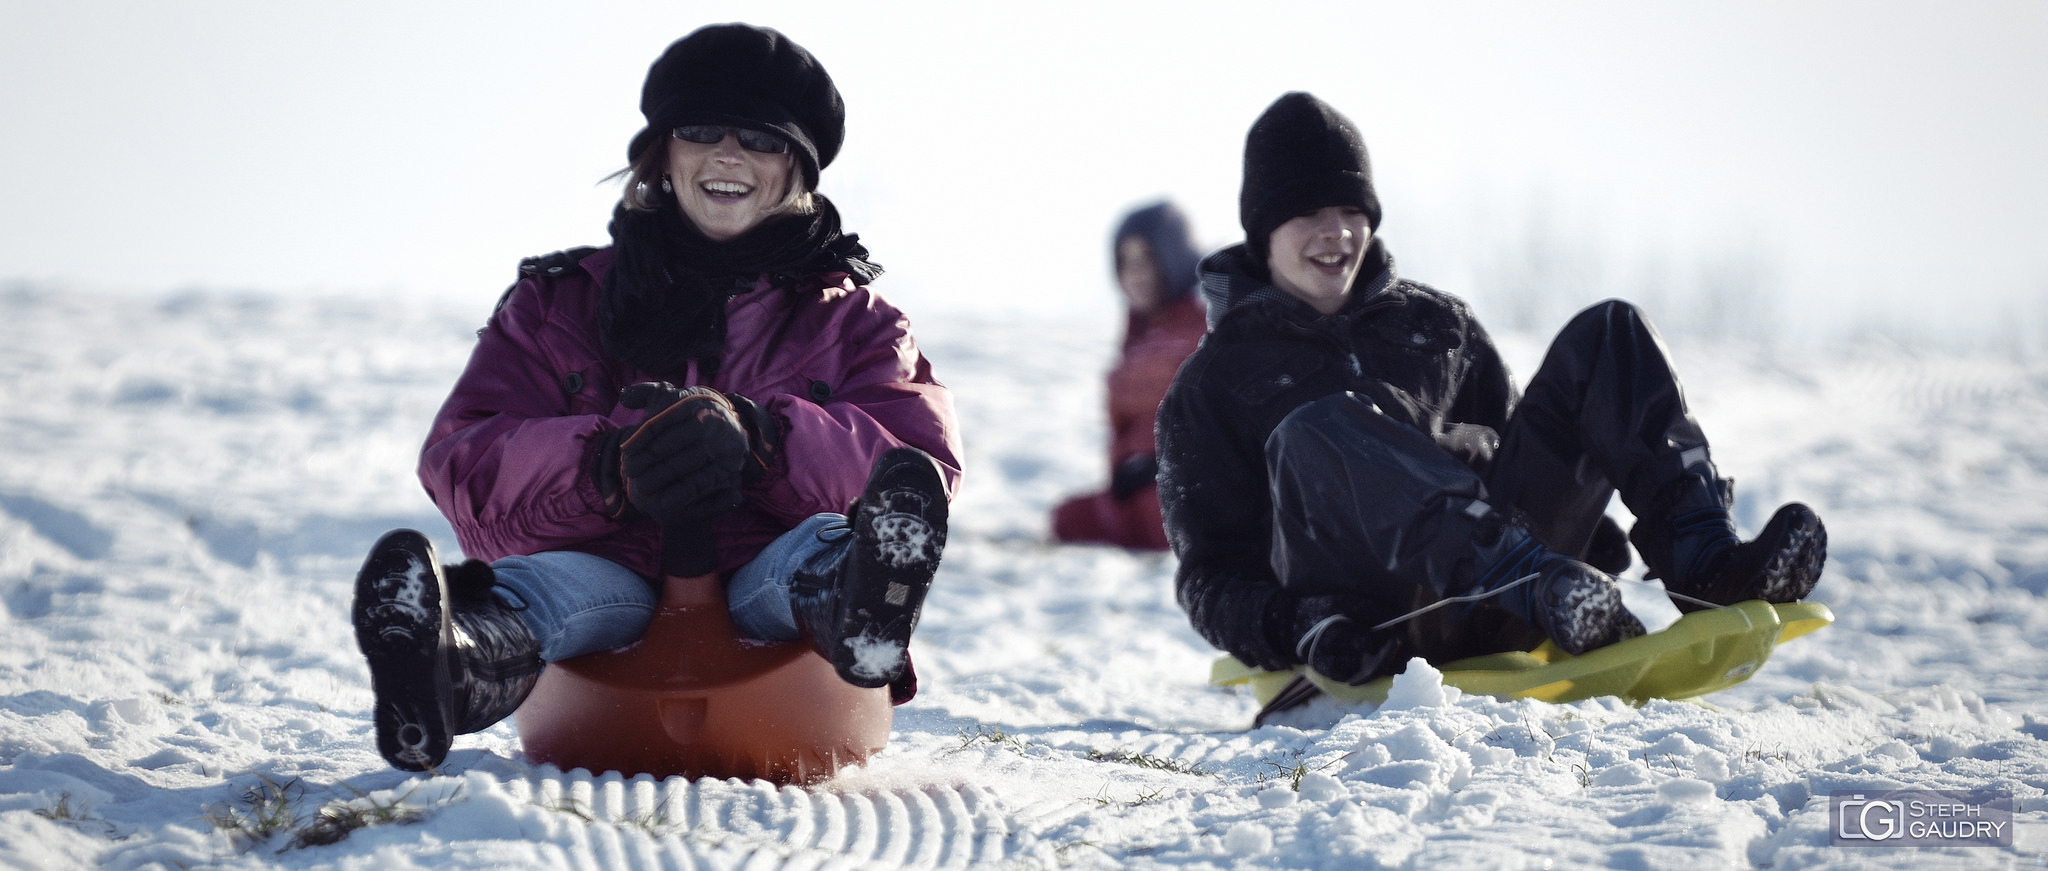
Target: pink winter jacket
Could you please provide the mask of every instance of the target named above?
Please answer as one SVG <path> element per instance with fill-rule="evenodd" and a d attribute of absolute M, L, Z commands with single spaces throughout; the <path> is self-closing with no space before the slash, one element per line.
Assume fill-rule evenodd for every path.
<path fill-rule="evenodd" d="M 558 549 L 599 555 L 651 579 L 661 576 L 661 539 L 653 522 L 608 519 L 589 471 L 601 435 L 644 419 L 645 413 L 616 405 L 622 387 L 655 378 L 607 357 L 597 333 L 596 305 L 612 249 L 594 251 L 556 277 L 528 275 L 514 286 L 484 329 L 464 372 L 432 424 L 418 471 L 427 492 L 451 522 L 465 555 L 485 561 Z M 728 302 L 728 334 L 721 372 L 707 381 L 691 371 L 690 382 L 745 396 L 767 408 L 782 427 L 782 451 L 774 469 L 745 491 L 745 505 L 714 522 L 718 571 L 725 576 L 755 557 L 773 539 L 816 512 L 843 512 L 860 493 L 874 461 L 888 449 L 909 444 L 930 453 L 943 470 L 949 495 L 958 492 L 962 450 L 950 392 L 934 380 L 904 315 L 874 292 L 837 274 L 812 278 L 800 294 L 762 282 Z"/>

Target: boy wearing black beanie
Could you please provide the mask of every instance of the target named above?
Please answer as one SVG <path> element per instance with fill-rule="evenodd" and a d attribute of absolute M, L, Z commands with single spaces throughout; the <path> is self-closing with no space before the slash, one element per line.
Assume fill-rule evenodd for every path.
<path fill-rule="evenodd" d="M 1731 520 L 1732 480 L 1720 477 L 1656 331 L 1632 304 L 1609 300 L 1577 315 L 1559 335 L 1523 394 L 1466 302 L 1398 275 L 1378 230 L 1382 216 L 1363 139 L 1349 119 L 1309 93 L 1293 92 L 1272 103 L 1247 134 L 1239 212 L 1247 240 L 1205 258 L 1201 271 L 1211 333 L 1180 371 L 1158 414 L 1160 492 L 1168 535 L 1178 556 L 1177 595 L 1200 634 L 1245 663 L 1272 671 L 1308 666 L 1328 678 L 1354 684 L 1399 671 L 1412 655 L 1436 662 L 1533 647 L 1547 638 L 1574 655 L 1642 633 L 1644 627 L 1626 609 L 1611 574 L 1628 567 L 1631 541 L 1683 611 L 1750 600 L 1799 601 L 1817 584 L 1825 558 L 1825 528 L 1811 510 L 1798 502 L 1781 507 L 1756 540 L 1740 540 Z M 1626 538 L 1603 511 L 1616 492 L 1637 518 Z"/>

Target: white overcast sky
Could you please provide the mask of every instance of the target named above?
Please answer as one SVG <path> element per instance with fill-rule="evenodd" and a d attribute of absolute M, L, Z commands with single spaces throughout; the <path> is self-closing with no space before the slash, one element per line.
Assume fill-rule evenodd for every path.
<path fill-rule="evenodd" d="M 1382 231 L 1410 275 L 1465 293 L 1487 251 L 1538 233 L 1592 248 L 1614 263 L 1706 261 L 1722 250 L 1759 251 L 1804 318 L 1880 306 L 2034 305 L 2048 286 L 2048 2 L 1336 3 L 928 3 L 123 2 L 0 0 L 0 280 L 143 291 L 193 286 L 288 293 L 321 290 L 430 294 L 489 305 L 524 255 L 601 241 L 616 187 L 597 183 L 623 162 L 646 67 L 667 43 L 703 23 L 741 19 L 780 28 L 821 58 L 849 104 L 848 144 L 822 184 L 890 272 L 883 286 L 910 305 L 1098 305 L 1109 295 L 1106 235 L 1124 208 L 1161 195 L 1181 201 L 1209 245 L 1233 242 L 1243 131 L 1283 90 L 1312 90 L 1352 117 L 1366 134 L 1387 215 Z"/>

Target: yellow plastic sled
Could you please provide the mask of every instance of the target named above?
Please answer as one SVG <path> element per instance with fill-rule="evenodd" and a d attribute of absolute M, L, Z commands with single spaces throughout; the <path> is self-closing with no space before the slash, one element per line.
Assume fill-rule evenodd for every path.
<path fill-rule="evenodd" d="M 1531 651 L 1501 653 L 1455 661 L 1440 666 L 1444 684 L 1472 693 L 1566 703 L 1597 696 L 1616 696 L 1637 705 L 1651 699 L 1690 699 L 1739 684 L 1758 671 L 1778 644 L 1816 631 L 1834 621 L 1831 611 L 1820 603 L 1805 602 L 1773 605 L 1760 599 L 1725 607 L 1687 614 L 1663 630 L 1572 657 L 1548 642 Z M 1212 666 L 1211 684 L 1218 686 L 1249 684 L 1261 706 L 1269 703 L 1297 677 L 1305 678 L 1332 698 L 1351 703 L 1383 703 L 1393 682 L 1389 676 L 1356 687 L 1330 680 L 1307 668 L 1266 672 L 1226 655 Z"/>

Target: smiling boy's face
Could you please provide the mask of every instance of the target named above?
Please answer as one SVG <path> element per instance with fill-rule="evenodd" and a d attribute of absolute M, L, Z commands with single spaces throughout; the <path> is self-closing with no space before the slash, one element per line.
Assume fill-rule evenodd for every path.
<path fill-rule="evenodd" d="M 1285 221 L 1271 233 L 1268 242 L 1267 267 L 1276 286 L 1326 315 L 1336 313 L 1347 299 L 1373 232 L 1367 216 L 1361 209 L 1345 206 L 1331 206 Z"/>

